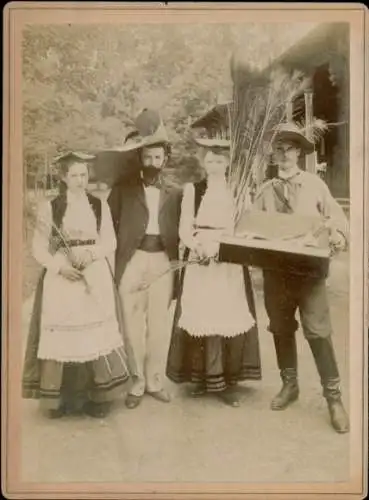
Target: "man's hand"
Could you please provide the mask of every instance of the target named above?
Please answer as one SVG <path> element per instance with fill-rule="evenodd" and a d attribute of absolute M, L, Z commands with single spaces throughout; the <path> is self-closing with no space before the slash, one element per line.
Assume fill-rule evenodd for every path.
<path fill-rule="evenodd" d="M 344 236 L 338 231 L 334 229 L 331 232 L 329 240 L 331 248 L 334 253 L 344 250 L 346 247 L 346 241 Z"/>
<path fill-rule="evenodd" d="M 63 277 L 71 281 L 76 281 L 80 280 L 84 277 L 83 276 L 82 272 L 72 266 L 67 265 L 63 266 L 62 266 L 59 272 Z"/>

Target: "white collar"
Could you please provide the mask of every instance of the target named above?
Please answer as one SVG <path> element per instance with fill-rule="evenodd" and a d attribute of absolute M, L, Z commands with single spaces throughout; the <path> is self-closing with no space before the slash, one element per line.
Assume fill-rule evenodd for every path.
<path fill-rule="evenodd" d="M 87 195 L 86 191 L 83 193 L 77 194 L 70 192 L 72 191 L 67 190 L 67 202 L 70 203 L 82 203 L 86 201 L 87 197 Z"/>
<path fill-rule="evenodd" d="M 293 169 L 286 173 L 279 169 L 278 170 L 278 177 L 282 179 L 287 180 L 293 177 L 299 173 L 301 171 L 299 167 L 297 166 L 293 168 Z"/>

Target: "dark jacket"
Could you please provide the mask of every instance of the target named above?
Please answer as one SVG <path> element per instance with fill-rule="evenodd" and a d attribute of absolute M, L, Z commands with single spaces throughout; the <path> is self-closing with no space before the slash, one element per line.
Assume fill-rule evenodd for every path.
<path fill-rule="evenodd" d="M 117 247 L 115 261 L 115 279 L 118 286 L 128 263 L 139 246 L 146 232 L 149 216 L 142 179 L 132 179 L 131 181 L 119 184 L 113 187 L 108 199 L 117 238 Z M 171 261 L 178 260 L 179 236 L 179 224 L 181 208 L 182 190 L 171 188 L 161 188 L 159 222 L 160 232 L 165 251 Z"/>

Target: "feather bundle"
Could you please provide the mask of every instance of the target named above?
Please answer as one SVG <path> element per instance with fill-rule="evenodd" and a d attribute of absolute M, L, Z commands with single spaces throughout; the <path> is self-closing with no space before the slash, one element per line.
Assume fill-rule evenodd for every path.
<path fill-rule="evenodd" d="M 231 67 L 234 87 L 232 104 L 228 106 L 231 146 L 231 163 L 228 181 L 235 200 L 234 226 L 236 226 L 242 214 L 252 200 L 252 194 L 257 188 L 257 179 L 263 179 L 261 172 L 265 171 L 270 157 L 270 145 L 273 139 L 273 129 L 282 123 L 288 121 L 287 112 L 288 106 L 295 102 L 293 119 L 299 115 L 304 102 L 302 98 L 311 81 L 300 72 L 296 71 L 290 74 L 278 68 L 267 74 L 259 72 L 254 73 L 249 67 L 242 66 L 242 71 L 234 67 L 236 63 L 231 61 Z M 328 128 L 328 124 L 322 120 L 314 119 L 312 125 L 308 128 L 304 123 L 300 123 L 303 132 L 317 141 Z"/>

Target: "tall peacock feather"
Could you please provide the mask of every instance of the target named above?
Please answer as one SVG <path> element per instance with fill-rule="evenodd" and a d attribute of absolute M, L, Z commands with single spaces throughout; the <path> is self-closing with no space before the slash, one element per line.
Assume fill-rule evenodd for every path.
<path fill-rule="evenodd" d="M 287 121 L 287 114 L 288 104 L 297 101 L 307 88 L 310 82 L 303 74 L 297 71 L 289 74 L 278 68 L 268 73 L 253 69 L 245 63 L 237 64 L 236 55 L 231 58 L 231 73 L 233 81 L 233 101 L 228 107 L 228 116 L 231 144 L 231 163 L 228 181 L 235 200 L 234 227 L 236 225 L 251 199 L 251 193 L 256 184 L 255 180 L 266 167 L 270 153 L 270 145 L 274 138 L 273 131 L 280 124 Z M 316 139 L 327 130 L 328 125 L 322 120 L 315 119 L 309 131 L 304 124 L 300 124 L 306 133 L 308 132 Z M 295 107 L 293 119 L 301 110 Z"/>

